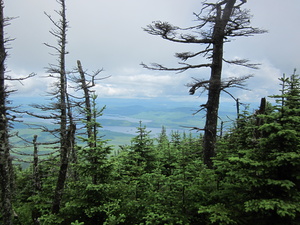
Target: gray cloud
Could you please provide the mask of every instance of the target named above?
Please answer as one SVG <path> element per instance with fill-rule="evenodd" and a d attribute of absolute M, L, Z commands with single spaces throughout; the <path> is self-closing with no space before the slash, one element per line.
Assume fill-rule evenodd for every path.
<path fill-rule="evenodd" d="M 203 70 L 188 71 L 184 74 L 176 74 L 169 72 L 156 72 L 145 70 L 139 65 L 142 61 L 146 63 L 157 62 L 170 66 L 176 66 L 177 62 L 173 56 L 175 52 L 188 51 L 200 48 L 196 45 L 185 46 L 181 44 L 171 43 L 148 34 L 141 29 L 155 20 L 167 21 L 180 26 L 188 26 L 193 24 L 193 12 L 199 12 L 201 7 L 201 1 L 187 0 L 153 0 L 149 1 L 141 0 L 93 0 L 85 1 L 73 0 L 67 2 L 67 12 L 70 25 L 68 36 L 68 49 L 70 53 L 67 58 L 68 66 L 70 70 L 75 67 L 77 58 L 81 60 L 84 67 L 90 71 L 104 68 L 103 76 L 112 75 L 112 77 L 98 84 L 99 90 L 104 97 L 155 97 L 159 95 L 170 97 L 181 96 L 185 99 L 191 99 L 184 85 L 191 81 L 190 77 L 202 78 L 207 76 L 207 71 Z M 278 90 L 277 79 L 283 72 L 290 73 L 296 67 L 300 66 L 300 46 L 298 42 L 300 35 L 298 27 L 300 4 L 299 0 L 279 1 L 266 0 L 262 1 L 250 1 L 246 5 L 255 17 L 252 19 L 253 25 L 269 30 L 268 34 L 260 35 L 253 37 L 237 39 L 225 47 L 225 55 L 230 58 L 238 57 L 247 58 L 262 64 L 261 69 L 256 71 L 252 71 L 239 67 L 232 68 L 224 65 L 224 76 L 241 76 L 252 73 L 256 76 L 248 81 L 248 85 L 252 92 L 248 92 L 235 90 L 234 92 L 246 101 L 257 101 L 257 98 L 272 94 Z M 54 9 L 58 9 L 57 1 L 25 0 L 6 1 L 5 16 L 18 16 L 6 30 L 7 34 L 17 39 L 12 43 L 11 55 L 7 64 L 12 73 L 17 75 L 35 72 L 41 76 L 45 74 L 45 68 L 50 63 L 56 63 L 55 59 L 49 54 L 50 50 L 43 45 L 44 41 L 55 45 L 56 41 L 48 32 L 53 26 L 44 14 L 44 10 L 55 17 Z M 36 92 L 47 89 L 50 81 L 44 82 L 37 76 L 23 86 L 18 86 L 19 92 L 28 94 L 33 88 Z"/>

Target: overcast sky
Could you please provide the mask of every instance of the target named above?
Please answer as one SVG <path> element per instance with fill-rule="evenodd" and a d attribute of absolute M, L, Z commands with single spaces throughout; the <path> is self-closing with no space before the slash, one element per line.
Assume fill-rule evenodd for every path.
<path fill-rule="evenodd" d="M 149 71 L 140 66 L 141 62 L 147 63 L 156 62 L 172 67 L 176 66 L 178 61 L 174 56 L 175 52 L 192 51 L 197 51 L 203 47 L 199 45 L 187 45 L 170 42 L 144 32 L 142 28 L 157 20 L 166 21 L 179 26 L 189 26 L 195 24 L 193 12 L 200 13 L 202 0 L 67 0 L 67 17 L 70 27 L 67 35 L 68 41 L 67 69 L 72 70 L 76 65 L 76 60 L 80 59 L 84 68 L 91 72 L 103 68 L 101 75 L 111 77 L 98 83 L 97 90 L 99 97 L 112 98 L 141 98 L 166 97 L 174 100 L 193 101 L 199 96 L 188 96 L 188 89 L 185 85 L 191 81 L 191 77 L 200 78 L 208 78 L 208 71 L 199 69 L 187 71 L 179 74 L 172 72 Z M 256 76 L 247 81 L 249 90 L 232 91 L 244 102 L 258 102 L 260 98 L 276 93 L 279 88 L 278 79 L 283 73 L 291 74 L 294 68 L 300 69 L 300 31 L 299 27 L 300 15 L 300 0 L 288 0 L 284 1 L 276 0 L 249 0 L 245 7 L 249 9 L 254 17 L 251 21 L 253 26 L 268 30 L 269 33 L 247 38 L 243 37 L 239 38 L 225 46 L 225 58 L 230 59 L 237 57 L 250 59 L 254 62 L 262 64 L 259 70 L 252 70 L 224 65 L 222 77 L 239 76 L 253 74 Z M 56 40 L 48 31 L 54 27 L 43 12 L 56 16 L 54 9 L 59 10 L 59 4 L 54 0 L 5 0 L 5 17 L 16 17 L 6 29 L 7 37 L 16 38 L 11 44 L 10 56 L 6 64 L 11 75 L 24 75 L 34 72 L 37 76 L 25 82 L 23 86 L 16 84 L 21 96 L 37 96 L 49 88 L 50 82 L 44 78 L 45 70 L 49 63 L 55 63 L 56 59 L 48 53 L 52 51 L 42 43 L 56 44 Z M 228 97 L 222 98 L 225 102 Z"/>

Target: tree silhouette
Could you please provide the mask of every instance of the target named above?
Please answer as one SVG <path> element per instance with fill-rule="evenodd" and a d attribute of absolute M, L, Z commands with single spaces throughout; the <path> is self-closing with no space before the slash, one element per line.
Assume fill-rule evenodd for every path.
<path fill-rule="evenodd" d="M 11 169 L 9 139 L 8 131 L 7 104 L 7 96 L 8 94 L 6 90 L 5 79 L 5 60 L 7 55 L 5 47 L 4 31 L 3 2 L 2 0 L 0 3 L 0 138 L 1 142 L 0 151 L 0 168 L 1 190 L 1 206 L 3 218 L 3 224 L 7 225 L 12 224 L 11 220 L 12 218 L 12 206 L 11 197 L 10 178 L 11 180 L 10 171 Z"/>
<path fill-rule="evenodd" d="M 19 78 L 13 78 L 6 74 L 6 67 L 5 62 L 8 54 L 6 46 L 8 42 L 12 41 L 13 39 L 5 37 L 4 27 L 9 25 L 9 21 L 14 18 L 4 17 L 4 1 L 0 0 L 0 181 L 1 205 L 2 221 L 4 225 L 9 225 L 13 223 L 12 218 L 13 211 L 12 207 L 13 185 L 13 175 L 12 158 L 10 154 L 11 148 L 9 141 L 10 135 L 10 128 L 12 127 L 12 123 L 15 119 L 16 116 L 11 114 L 16 110 L 9 106 L 10 102 L 8 99 L 10 93 L 15 91 L 13 90 L 9 90 L 8 86 L 7 81 L 21 81 L 25 79 L 29 78 L 35 75 L 33 73 L 25 77 Z"/>
<path fill-rule="evenodd" d="M 76 126 L 73 118 L 71 101 L 68 92 L 68 83 L 66 67 L 66 56 L 68 53 L 66 49 L 67 39 L 68 22 L 66 18 L 66 7 L 65 0 L 57 0 L 60 6 L 60 10 L 55 11 L 59 18 L 57 22 L 49 14 L 45 13 L 46 15 L 54 26 L 54 28 L 48 32 L 57 39 L 57 45 L 53 45 L 46 43 L 44 44 L 55 51 L 54 55 L 58 57 L 57 62 L 59 64 L 49 64 L 48 72 L 50 77 L 56 79 L 53 90 L 50 94 L 52 102 L 48 106 L 42 105 L 34 105 L 34 107 L 44 111 L 53 111 L 49 116 L 40 116 L 44 119 L 51 119 L 55 121 L 55 123 L 59 125 L 59 128 L 54 130 L 46 130 L 58 137 L 59 141 L 60 165 L 58 176 L 52 204 L 52 213 L 57 214 L 60 209 L 60 204 L 62 199 L 69 163 L 69 159 L 70 153 L 74 147 Z"/>
<path fill-rule="evenodd" d="M 50 31 L 53 36 L 57 38 L 58 46 L 54 46 L 46 43 L 45 45 L 55 50 L 58 57 L 58 65 L 50 65 L 49 72 L 53 76 L 57 78 L 57 87 L 52 94 L 57 99 L 57 103 L 55 104 L 53 109 L 59 110 L 59 114 L 57 117 L 59 120 L 60 129 L 59 127 L 60 137 L 60 159 L 61 159 L 59 172 L 55 191 L 53 199 L 52 208 L 52 213 L 56 214 L 59 212 L 65 183 L 67 176 L 68 167 L 69 163 L 69 157 L 70 153 L 74 147 L 75 137 L 75 132 L 76 128 L 74 123 L 73 118 L 71 107 L 71 102 L 69 98 L 68 91 L 67 80 L 66 63 L 65 58 L 68 53 L 66 50 L 67 39 L 66 38 L 67 34 L 68 24 L 66 17 L 66 7 L 65 0 L 60 0 L 56 1 L 60 4 L 60 11 L 56 11 L 60 18 L 58 22 L 54 21 L 50 15 L 46 14 L 52 23 L 56 28 Z"/>
<path fill-rule="evenodd" d="M 250 63 L 249 60 L 243 59 L 226 60 L 223 56 L 223 51 L 224 43 L 230 42 L 232 38 L 241 36 L 245 37 L 266 32 L 266 31 L 256 28 L 250 27 L 250 19 L 249 10 L 242 9 L 242 5 L 247 1 L 228 0 L 225 0 L 214 3 L 209 3 L 205 1 L 199 14 L 193 13 L 196 17 L 198 24 L 194 26 L 186 28 L 182 28 L 169 24 L 171 23 L 158 21 L 148 26 L 144 30 L 152 35 L 157 35 L 169 41 L 180 43 L 206 45 L 204 49 L 197 52 L 188 52 L 176 53 L 176 57 L 180 60 L 179 67 L 173 68 L 167 67 L 157 63 L 154 63 L 149 66 L 143 63 L 142 66 L 148 69 L 154 70 L 183 72 L 190 69 L 203 68 L 210 68 L 210 75 L 209 79 L 194 79 L 194 83 L 188 84 L 190 87 L 190 94 L 194 94 L 197 89 L 201 88 L 208 91 L 208 98 L 206 104 L 201 105 L 206 111 L 206 121 L 204 129 L 203 146 L 203 152 L 204 162 L 210 169 L 213 166 L 211 158 L 215 155 L 215 147 L 217 134 L 218 114 L 220 94 L 223 89 L 234 87 L 243 88 L 245 80 L 252 76 L 247 76 L 235 78 L 230 78 L 227 80 L 221 80 L 223 62 L 255 69 L 259 65 Z M 200 64 L 190 64 L 185 61 L 196 57 L 203 56 L 207 61 Z"/>

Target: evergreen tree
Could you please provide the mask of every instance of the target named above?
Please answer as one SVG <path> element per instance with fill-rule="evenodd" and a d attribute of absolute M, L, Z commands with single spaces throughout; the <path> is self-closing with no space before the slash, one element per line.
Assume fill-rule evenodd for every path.
<path fill-rule="evenodd" d="M 150 132 L 146 130 L 146 126 L 142 127 L 142 123 L 140 120 L 140 124 L 138 128 L 137 126 L 137 132 L 135 133 L 139 134 L 131 140 L 131 144 L 130 149 L 131 147 L 131 152 L 130 152 L 135 160 L 136 160 L 136 164 L 138 167 L 142 167 L 146 173 L 151 172 L 154 168 L 154 161 L 155 161 L 153 140 L 150 136 Z"/>
<path fill-rule="evenodd" d="M 91 120 L 81 120 L 86 125 L 87 129 L 91 129 L 91 135 L 79 137 L 79 140 L 84 143 L 84 146 L 79 145 L 77 146 L 78 150 L 80 164 L 78 165 L 82 173 L 86 173 L 85 176 L 89 174 L 92 179 L 92 183 L 96 185 L 106 180 L 107 179 L 103 177 L 109 177 L 109 171 L 105 172 L 105 168 L 108 155 L 110 154 L 112 149 L 111 146 L 107 145 L 108 140 L 103 140 L 103 136 L 99 135 L 99 128 L 102 128 L 101 124 L 96 120 L 103 115 L 104 107 L 101 110 L 97 109 L 96 102 L 97 97 L 95 94 L 91 96 L 92 100 L 91 105 L 91 112 L 86 112 L 91 114 Z"/>
<path fill-rule="evenodd" d="M 244 127 L 238 129 L 252 130 L 252 132 L 245 132 L 246 136 L 241 136 L 238 138 L 252 140 L 248 146 L 245 142 L 235 146 L 228 144 L 225 148 L 231 147 L 235 149 L 235 153 L 225 155 L 221 150 L 215 162 L 216 166 L 215 181 L 217 185 L 215 190 L 210 193 L 211 199 L 211 204 L 200 208 L 201 214 L 208 215 L 209 220 L 221 224 L 298 224 L 300 220 L 299 200 L 300 198 L 299 192 L 300 150 L 300 122 L 299 118 L 300 106 L 300 89 L 299 77 L 294 74 L 290 78 L 281 77 L 282 87 L 282 94 L 273 96 L 277 101 L 277 105 L 273 107 L 273 111 L 267 110 L 266 114 L 261 114 L 257 116 L 264 121 L 257 128 L 252 124 L 256 124 L 256 120 L 253 120 Z M 260 130 L 260 135 L 256 136 L 256 130 Z"/>
<path fill-rule="evenodd" d="M 65 197 L 63 203 L 65 203 L 64 207 L 62 207 L 59 217 L 63 222 L 63 224 L 69 224 L 76 220 L 83 221 L 87 224 L 103 224 L 107 217 L 104 209 L 110 195 L 110 186 L 112 166 L 109 160 L 109 155 L 112 151 L 112 147 L 108 145 L 107 141 L 99 134 L 99 130 L 102 126 L 98 121 L 102 114 L 105 107 L 98 109 L 96 102 L 97 96 L 93 93 L 90 97 L 90 109 L 84 112 L 90 116 L 84 116 L 81 122 L 84 124 L 84 131 L 82 135 L 78 137 L 78 145 L 76 146 L 77 160 L 71 166 L 73 171 L 77 174 L 76 179 L 70 180 L 67 181 L 68 186 L 65 191 Z M 86 133 L 87 129 L 91 129 L 91 132 Z M 79 196 L 78 193 L 82 193 Z"/>

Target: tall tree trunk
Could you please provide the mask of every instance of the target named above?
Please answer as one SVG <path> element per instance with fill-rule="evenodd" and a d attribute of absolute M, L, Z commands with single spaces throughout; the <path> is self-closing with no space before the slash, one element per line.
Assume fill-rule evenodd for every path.
<path fill-rule="evenodd" d="M 85 74 L 82 67 L 80 60 L 77 60 L 77 65 L 80 76 L 81 85 L 84 93 L 85 108 L 86 112 L 85 110 L 87 125 L 87 135 L 89 139 L 92 137 L 93 133 L 92 124 L 91 125 L 92 119 L 92 110 L 90 96 L 88 85 L 86 81 Z M 89 141 L 88 143 L 89 147 L 93 147 L 93 145 L 92 141 Z"/>
<path fill-rule="evenodd" d="M 34 195 L 38 195 L 41 190 L 41 183 L 39 171 L 39 167 L 38 152 L 37 135 L 34 135 L 33 142 L 34 149 L 33 158 L 33 185 Z M 37 203 L 39 202 L 35 201 L 35 205 L 32 211 L 32 215 L 33 224 L 36 225 L 40 225 L 39 216 L 40 218 L 41 214 L 39 211 L 38 207 L 35 207 L 39 204 Z"/>
<path fill-rule="evenodd" d="M 212 159 L 215 155 L 216 150 L 218 115 L 220 96 L 221 91 L 231 87 L 243 87 L 243 82 L 252 76 L 247 76 L 239 78 L 234 78 L 222 83 L 221 78 L 223 60 L 229 63 L 230 64 L 244 66 L 249 68 L 256 69 L 258 64 L 254 64 L 248 63 L 248 60 L 224 60 L 223 57 L 223 48 L 224 42 L 229 42 L 233 37 L 246 36 L 250 36 L 254 34 L 260 34 L 267 31 L 256 28 L 250 26 L 250 16 L 247 10 L 243 10 L 241 6 L 246 3 L 246 0 L 236 1 L 238 0 L 219 0 L 214 3 L 203 2 L 203 7 L 199 14 L 195 14 L 200 23 L 196 26 L 185 28 L 174 26 L 167 22 L 155 21 L 152 25 L 148 25 L 144 30 L 153 35 L 159 35 L 164 39 L 178 43 L 199 44 L 206 44 L 205 50 L 194 52 L 186 52 L 176 53 L 175 56 L 181 60 L 179 67 L 175 68 L 164 67 L 164 65 L 155 63 L 148 67 L 145 63 L 140 64 L 145 68 L 153 70 L 166 71 L 176 71 L 183 72 L 190 69 L 211 67 L 211 72 L 210 77 L 207 81 L 203 79 L 197 80 L 192 84 L 187 84 L 192 88 L 188 91 L 193 95 L 197 89 L 202 88 L 208 91 L 208 99 L 206 104 L 201 105 L 201 110 L 206 107 L 206 121 L 204 129 L 203 146 L 203 155 L 204 163 L 209 168 L 213 168 L 213 163 Z M 190 64 L 184 62 L 200 55 L 203 55 L 210 63 Z M 194 31 L 189 34 L 186 33 L 187 30 Z M 207 15 L 200 15 L 206 10 Z M 239 106 L 237 101 L 237 107 Z M 201 35 L 196 35 L 198 33 Z"/>
<path fill-rule="evenodd" d="M 255 138 L 258 139 L 264 136 L 262 131 L 259 128 L 264 122 L 262 118 L 258 116 L 261 115 L 262 115 L 266 113 L 266 107 L 267 103 L 266 98 L 261 98 L 261 100 L 259 110 L 257 110 L 255 114 L 256 118 L 254 134 Z"/>
<path fill-rule="evenodd" d="M 69 141 L 74 139 L 69 135 L 73 133 L 73 124 L 70 123 L 69 131 L 68 129 L 67 131 L 68 117 L 71 118 L 71 112 L 67 110 L 70 109 L 67 95 L 67 80 L 65 66 L 66 44 L 66 36 L 67 26 L 65 0 L 60 0 L 59 2 L 61 5 L 61 14 L 60 12 L 61 20 L 60 35 L 59 40 L 60 52 L 59 50 L 60 56 L 59 55 L 60 81 L 59 88 L 60 94 L 59 98 L 60 116 L 60 143 L 61 147 L 60 152 L 60 168 L 59 172 L 55 191 L 52 206 L 52 213 L 56 215 L 59 211 L 66 179 L 67 175 L 69 160 L 69 155 L 71 142 Z"/>
<path fill-rule="evenodd" d="M 225 29 L 228 22 L 232 13 L 236 0 L 228 0 L 224 9 L 224 10 L 221 9 L 221 5 L 216 5 L 217 9 L 216 22 L 214 27 L 213 36 L 213 50 L 211 72 L 211 76 L 209 81 L 208 96 L 208 100 L 206 105 L 207 109 L 205 129 L 203 140 L 203 146 L 204 162 L 209 169 L 213 167 L 212 157 L 216 156 L 215 155 L 217 133 L 218 117 L 219 103 L 221 88 L 221 78 L 223 58 L 223 49 L 225 33 Z"/>
<path fill-rule="evenodd" d="M 86 80 L 85 74 L 82 67 L 80 60 L 77 60 L 77 65 L 80 76 L 81 86 L 83 90 L 84 94 L 85 108 L 86 121 L 86 125 L 88 140 L 88 147 L 89 145 L 91 155 L 94 155 L 97 143 L 97 132 L 96 117 L 97 117 L 95 109 L 92 109 L 92 107 L 90 95 L 89 86 Z M 92 182 L 93 184 L 97 184 L 98 183 L 97 174 L 94 174 L 92 178 Z M 96 164 L 96 160 L 95 157 L 92 157 L 91 162 L 92 164 Z"/>
<path fill-rule="evenodd" d="M 61 152 L 61 161 L 59 173 L 58 177 L 57 184 L 55 191 L 55 197 L 53 201 L 52 209 L 52 213 L 55 214 L 59 213 L 60 209 L 60 205 L 62 200 L 63 192 L 67 175 L 68 168 L 69 162 L 69 155 L 70 151 L 73 146 L 73 139 L 75 135 L 76 128 L 75 125 L 71 125 L 73 126 L 70 126 L 68 131 L 67 133 L 68 143 L 67 143 L 69 147 L 63 152 Z"/>
<path fill-rule="evenodd" d="M 11 191 L 11 161 L 9 144 L 8 129 L 7 111 L 6 104 L 7 94 L 5 86 L 5 60 L 7 55 L 5 47 L 4 28 L 3 1 L 1 0 L 0 3 L 0 166 L 1 198 L 2 220 L 3 225 L 12 225 L 12 205 L 11 201 L 12 196 Z"/>

